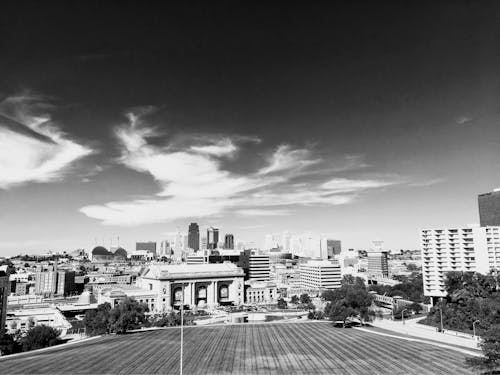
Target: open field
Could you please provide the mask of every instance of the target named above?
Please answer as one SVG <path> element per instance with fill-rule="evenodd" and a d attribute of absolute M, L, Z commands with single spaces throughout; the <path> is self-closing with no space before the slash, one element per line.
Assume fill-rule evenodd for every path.
<path fill-rule="evenodd" d="M 271 323 L 185 328 L 184 365 L 184 374 L 386 374 L 471 374 L 463 365 L 465 355 L 458 352 L 422 343 L 406 341 L 351 329 L 334 328 L 328 323 L 312 322 L 308 323 Z M 180 328 L 169 329 L 106 337 L 87 342 L 38 353 L 27 353 L 19 357 L 0 360 L 0 374 L 179 374 L 179 340 Z"/>

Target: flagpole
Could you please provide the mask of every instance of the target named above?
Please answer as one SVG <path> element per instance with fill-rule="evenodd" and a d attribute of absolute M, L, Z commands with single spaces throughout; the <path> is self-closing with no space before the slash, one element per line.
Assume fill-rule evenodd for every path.
<path fill-rule="evenodd" d="M 180 311 L 181 319 L 181 334 L 180 353 L 180 375 L 183 375 L 183 318 L 184 298 L 184 283 L 182 283 L 182 290 L 181 307 Z"/>

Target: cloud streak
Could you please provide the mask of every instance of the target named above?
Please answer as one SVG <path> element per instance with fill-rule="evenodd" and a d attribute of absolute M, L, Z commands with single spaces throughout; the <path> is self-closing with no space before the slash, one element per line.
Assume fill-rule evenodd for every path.
<path fill-rule="evenodd" d="M 255 171 L 242 175 L 225 169 L 224 160 L 228 158 L 238 158 L 241 150 L 241 143 L 247 141 L 258 143 L 259 139 L 230 135 L 211 136 L 203 137 L 198 135 L 190 137 L 184 134 L 181 148 L 174 138 L 161 144 L 158 139 L 165 136 L 143 122 L 141 116 L 131 113 L 127 115 L 129 122 L 115 129 L 115 134 L 121 148 L 120 163 L 133 170 L 151 175 L 158 184 L 158 194 L 148 199 L 105 203 L 82 207 L 80 211 L 89 217 L 100 220 L 103 224 L 124 226 L 163 222 L 184 218 L 213 216 L 230 211 L 242 216 L 278 216 L 290 214 L 293 206 L 321 205 L 338 205 L 350 203 L 356 199 L 358 193 L 393 185 L 398 182 L 378 180 L 360 180 L 341 178 L 332 178 L 318 182 L 290 183 L 293 179 L 304 174 L 311 167 L 319 164 L 324 160 L 314 155 L 313 149 L 298 148 L 285 144 L 277 146 L 266 159 L 264 164 Z M 357 156 L 346 160 L 356 168 L 363 164 Z"/>
<path fill-rule="evenodd" d="M 30 182 L 48 182 L 60 180 L 73 162 L 94 152 L 91 148 L 78 143 L 71 139 L 52 123 L 49 114 L 34 114 L 43 109 L 47 109 L 47 105 L 39 102 L 41 98 L 36 96 L 22 95 L 7 98 L 0 103 L 0 188 L 6 189 Z"/>

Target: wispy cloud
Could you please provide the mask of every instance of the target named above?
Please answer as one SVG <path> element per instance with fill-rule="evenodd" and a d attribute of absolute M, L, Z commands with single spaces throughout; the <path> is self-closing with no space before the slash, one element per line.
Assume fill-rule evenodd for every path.
<path fill-rule="evenodd" d="M 466 116 L 462 116 L 458 118 L 457 117 L 456 122 L 459 126 L 460 125 L 466 124 L 471 122 L 474 121 L 474 118 Z"/>
<path fill-rule="evenodd" d="M 322 158 L 316 156 L 313 149 L 299 148 L 283 144 L 270 153 L 265 165 L 252 173 L 240 174 L 225 170 L 223 160 L 229 156 L 233 158 L 238 157 L 243 141 L 259 142 L 254 138 L 248 138 L 231 135 L 209 136 L 204 138 L 197 135 L 190 138 L 184 134 L 180 148 L 174 137 L 162 145 L 157 139 L 164 136 L 148 125 L 135 112 L 127 115 L 129 122 L 117 128 L 115 133 L 122 150 L 119 162 L 131 169 L 151 175 L 159 185 L 159 192 L 149 199 L 107 203 L 82 207 L 81 213 L 110 225 L 134 225 L 161 222 L 190 217 L 202 218 L 221 214 L 230 210 L 240 215 L 251 216 L 276 216 L 289 214 L 294 205 L 341 205 L 354 201 L 360 192 L 392 185 L 398 182 L 386 180 L 360 180 L 340 178 L 332 178 L 318 182 L 304 181 L 300 183 L 290 181 L 304 174 L 307 169 L 322 162 Z M 363 164 L 358 157 L 346 158 L 341 164 L 358 165 Z"/>
<path fill-rule="evenodd" d="M 446 181 L 446 179 L 442 178 L 432 178 L 434 179 L 422 180 L 424 181 L 419 181 L 408 183 L 408 186 L 415 187 L 426 187 L 431 186 L 442 183 Z"/>
<path fill-rule="evenodd" d="M 236 211 L 236 213 L 245 216 L 283 216 L 287 215 L 291 213 L 291 210 L 283 209 L 241 209 Z"/>
<path fill-rule="evenodd" d="M 47 182 L 59 180 L 75 160 L 91 154 L 93 150 L 72 140 L 53 123 L 50 116 L 47 112 L 52 107 L 43 101 L 43 97 L 27 94 L 5 98 L 0 104 L 0 188 L 9 188 L 13 186 L 30 182 Z"/>
<path fill-rule="evenodd" d="M 279 173 L 294 172 L 301 170 L 309 166 L 319 163 L 322 159 L 313 157 L 311 150 L 305 149 L 295 149 L 289 145 L 285 144 L 279 146 L 271 155 L 268 159 L 268 164 L 257 172 L 259 175 L 263 175 Z"/>

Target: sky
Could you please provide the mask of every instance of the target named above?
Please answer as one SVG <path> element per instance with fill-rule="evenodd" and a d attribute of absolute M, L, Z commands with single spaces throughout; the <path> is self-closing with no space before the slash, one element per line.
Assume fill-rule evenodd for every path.
<path fill-rule="evenodd" d="M 165 239 L 175 230 L 186 232 L 190 222 L 219 227 L 222 233 L 234 233 L 235 239 L 263 244 L 265 234 L 288 230 L 294 233 L 313 232 L 341 240 L 344 248 L 367 249 L 373 239 L 384 239 L 387 249 L 418 248 L 420 228 L 466 225 L 478 223 L 477 195 L 500 187 L 500 3 L 493 1 L 381 1 L 309 2 L 195 3 L 151 5 L 120 1 L 6 4 L 0 15 L 0 256 L 68 250 L 114 244 L 133 250 L 136 241 Z"/>

